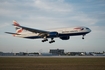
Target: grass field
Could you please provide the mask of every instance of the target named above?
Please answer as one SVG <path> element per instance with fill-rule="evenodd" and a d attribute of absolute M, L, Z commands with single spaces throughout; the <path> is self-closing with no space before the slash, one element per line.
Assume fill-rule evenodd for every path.
<path fill-rule="evenodd" d="M 0 70 L 105 70 L 105 58 L 0 58 Z"/>

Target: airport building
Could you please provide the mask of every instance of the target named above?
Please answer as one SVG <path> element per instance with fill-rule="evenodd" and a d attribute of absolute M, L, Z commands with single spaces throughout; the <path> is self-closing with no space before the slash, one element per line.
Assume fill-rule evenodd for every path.
<path fill-rule="evenodd" d="M 14 53 L 6 53 L 0 52 L 0 56 L 14 56 Z"/>
<path fill-rule="evenodd" d="M 86 52 L 68 52 L 66 53 L 65 54 L 65 55 L 72 56 L 85 56 L 86 54 Z"/>
<path fill-rule="evenodd" d="M 50 49 L 49 53 L 51 53 L 53 55 L 64 55 L 64 49 Z"/>

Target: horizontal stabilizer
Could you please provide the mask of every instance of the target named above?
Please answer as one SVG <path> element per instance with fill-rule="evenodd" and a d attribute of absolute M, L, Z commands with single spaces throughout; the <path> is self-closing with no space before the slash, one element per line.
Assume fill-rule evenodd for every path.
<path fill-rule="evenodd" d="M 11 34 L 20 35 L 20 34 L 8 32 L 6 32 L 4 33 Z"/>

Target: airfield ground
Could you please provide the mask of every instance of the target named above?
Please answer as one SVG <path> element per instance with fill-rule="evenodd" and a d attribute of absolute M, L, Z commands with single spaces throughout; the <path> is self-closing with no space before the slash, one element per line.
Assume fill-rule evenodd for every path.
<path fill-rule="evenodd" d="M 15 57 L 0 57 L 0 70 L 105 70 L 105 58 L 31 58 L 21 57 L 23 58 Z"/>

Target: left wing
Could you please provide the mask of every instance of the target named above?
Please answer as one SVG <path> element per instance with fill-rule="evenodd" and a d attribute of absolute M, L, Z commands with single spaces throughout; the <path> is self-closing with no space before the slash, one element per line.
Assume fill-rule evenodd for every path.
<path fill-rule="evenodd" d="M 22 26 L 18 26 L 21 27 L 23 29 L 27 30 L 34 33 L 42 33 L 47 34 L 51 32 L 47 31 L 36 29 L 26 27 Z"/>
<path fill-rule="evenodd" d="M 41 30 L 37 29 L 30 28 L 19 25 L 18 22 L 14 21 L 13 20 L 13 24 L 15 27 L 19 27 L 25 30 L 35 33 L 39 33 L 39 36 L 45 35 L 43 36 L 48 36 L 50 32 L 48 31 Z"/>

